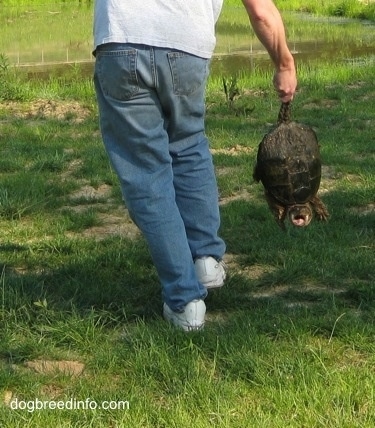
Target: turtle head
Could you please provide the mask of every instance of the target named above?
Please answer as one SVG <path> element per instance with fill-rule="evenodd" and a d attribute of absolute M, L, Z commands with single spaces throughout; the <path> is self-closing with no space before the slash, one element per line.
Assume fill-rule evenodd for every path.
<path fill-rule="evenodd" d="M 301 227 L 305 227 L 309 225 L 312 219 L 313 215 L 312 210 L 309 204 L 297 204 L 289 207 L 288 214 L 290 221 L 294 226 Z"/>

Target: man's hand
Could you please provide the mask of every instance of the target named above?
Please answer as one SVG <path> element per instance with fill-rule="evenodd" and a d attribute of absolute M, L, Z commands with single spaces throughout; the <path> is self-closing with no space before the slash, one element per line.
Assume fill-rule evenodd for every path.
<path fill-rule="evenodd" d="M 277 69 L 274 74 L 273 81 L 274 86 L 276 91 L 277 92 L 281 102 L 288 102 L 292 100 L 296 90 L 297 84 L 296 72 L 294 66 L 289 69 L 285 69 L 281 70 Z"/>

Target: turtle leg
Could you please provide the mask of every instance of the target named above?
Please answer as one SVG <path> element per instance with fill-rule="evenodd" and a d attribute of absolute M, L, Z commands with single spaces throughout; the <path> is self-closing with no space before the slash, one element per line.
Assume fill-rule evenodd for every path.
<path fill-rule="evenodd" d="M 268 204 L 270 210 L 274 216 L 275 219 L 277 223 L 280 227 L 281 229 L 285 230 L 285 224 L 284 222 L 286 217 L 287 211 L 286 207 L 283 206 L 274 198 L 266 191 L 265 194 L 265 198 Z"/>
<path fill-rule="evenodd" d="M 327 221 L 329 216 L 329 212 L 324 204 L 318 196 L 314 196 L 310 201 L 310 203 L 315 213 L 318 220 L 323 221 Z"/>

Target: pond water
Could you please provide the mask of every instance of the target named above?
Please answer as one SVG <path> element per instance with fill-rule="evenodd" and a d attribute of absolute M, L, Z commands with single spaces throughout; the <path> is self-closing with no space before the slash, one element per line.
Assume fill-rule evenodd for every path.
<path fill-rule="evenodd" d="M 86 74 L 92 73 L 93 66 L 92 49 L 92 2 L 74 2 L 70 4 L 59 3 L 54 6 L 34 6 L 28 9 L 15 6 L 14 8 L 3 6 L 0 12 L 0 54 L 4 54 L 10 63 L 27 71 L 30 77 L 36 76 L 41 77 L 50 75 L 52 70 L 55 74 L 78 72 Z M 375 61 L 375 24 L 340 18 L 317 18 L 306 14 L 282 13 L 287 28 L 289 45 L 298 63 L 334 62 L 352 62 L 360 65 Z M 217 46 L 211 68 L 212 75 L 234 75 L 257 68 L 268 68 L 272 66 L 268 56 L 250 28 L 246 14 L 242 7 L 225 9 L 217 26 Z"/>
<path fill-rule="evenodd" d="M 290 46 L 297 64 L 306 63 L 332 62 L 332 64 L 339 62 L 343 62 L 358 65 L 375 64 L 375 50 L 374 46 L 364 46 L 346 45 L 343 51 L 342 46 L 336 42 L 314 41 L 296 42 Z M 215 74 L 227 74 L 232 75 L 258 68 L 265 69 L 271 69 L 272 65 L 266 52 L 252 54 L 248 51 L 244 50 L 239 50 L 226 55 L 215 55 L 212 62 L 212 72 Z"/>

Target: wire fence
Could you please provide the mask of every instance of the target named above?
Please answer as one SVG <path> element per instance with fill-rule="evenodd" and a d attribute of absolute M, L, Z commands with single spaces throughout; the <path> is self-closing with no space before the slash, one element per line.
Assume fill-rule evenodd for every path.
<path fill-rule="evenodd" d="M 80 63 L 93 62 L 94 60 L 91 49 L 84 54 L 82 52 L 78 52 L 74 50 L 69 50 L 67 47 L 66 51 L 62 50 L 54 51 L 54 54 L 52 56 L 49 52 L 45 53 L 43 49 L 39 52 L 40 53 L 36 52 L 31 56 L 22 52 L 18 52 L 9 54 L 5 53 L 9 63 L 15 66 L 20 67 L 38 66 L 58 64 L 73 64 Z"/>

